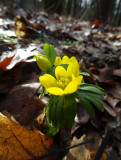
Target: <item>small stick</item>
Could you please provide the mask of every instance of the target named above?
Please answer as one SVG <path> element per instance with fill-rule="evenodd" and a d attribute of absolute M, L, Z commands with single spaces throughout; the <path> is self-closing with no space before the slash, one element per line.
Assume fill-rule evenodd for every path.
<path fill-rule="evenodd" d="M 32 97 L 33 99 L 36 95 L 36 94 L 40 88 L 41 87 L 41 83 L 35 92 Z"/>
<path fill-rule="evenodd" d="M 113 128 L 109 128 L 107 131 L 106 135 L 105 135 L 104 139 L 103 139 L 101 144 L 96 155 L 95 160 L 100 160 L 102 156 L 104 150 L 111 135 L 112 129 Z"/>
<path fill-rule="evenodd" d="M 32 160 L 40 160 L 46 158 L 50 156 L 54 156 L 60 153 L 65 152 L 71 149 L 85 144 L 90 143 L 94 143 L 94 139 L 90 139 L 90 140 L 84 142 L 71 146 L 59 149 L 55 151 L 45 155 L 35 158 L 31 159 Z"/>

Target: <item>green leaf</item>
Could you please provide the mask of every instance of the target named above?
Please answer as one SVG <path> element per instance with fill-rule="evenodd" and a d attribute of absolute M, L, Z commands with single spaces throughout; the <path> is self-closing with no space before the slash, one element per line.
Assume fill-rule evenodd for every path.
<path fill-rule="evenodd" d="M 84 95 L 81 91 L 77 91 L 76 94 L 77 94 L 77 98 L 80 99 L 81 102 L 83 106 L 88 113 L 92 118 L 95 116 L 95 112 L 93 106 L 92 105 Z"/>
<path fill-rule="evenodd" d="M 90 74 L 86 72 L 81 72 L 80 70 L 79 74 L 83 76 L 90 76 Z"/>
<path fill-rule="evenodd" d="M 50 60 L 52 67 L 54 63 L 56 58 L 56 52 L 53 46 L 48 44 L 45 44 L 44 46 L 44 50 L 46 55 L 48 59 L 49 60 Z"/>
<path fill-rule="evenodd" d="M 102 113 L 104 110 L 104 108 L 102 103 L 97 99 L 95 97 L 86 95 L 86 97 L 90 102 L 94 104 L 94 106 L 100 110 Z"/>
<path fill-rule="evenodd" d="M 63 109 L 64 107 L 64 116 L 65 120 L 64 118 L 65 122 L 63 122 L 67 125 L 65 126 L 69 126 L 69 127 L 73 124 L 75 115 L 76 115 L 77 109 L 77 104 L 75 98 L 75 96 L 73 95 L 68 95 L 64 96 L 64 104 Z"/>
<path fill-rule="evenodd" d="M 63 66 L 61 67 L 65 68 L 66 71 L 67 69 L 69 65 L 70 64 L 59 64 L 55 67 L 59 66 Z"/>
<path fill-rule="evenodd" d="M 56 128 L 62 128 L 66 126 L 71 126 L 74 120 L 74 118 L 76 114 L 77 109 L 75 97 L 74 95 L 69 95 L 67 96 L 52 96 L 49 101 L 48 105 L 48 109 L 47 116 L 48 123 Z"/>
<path fill-rule="evenodd" d="M 64 98 L 65 97 L 61 96 L 59 98 L 58 104 L 56 108 L 56 114 L 55 119 L 57 123 L 57 125 L 60 129 L 61 128 L 64 126 L 64 111 L 63 106 L 64 102 Z"/>
<path fill-rule="evenodd" d="M 54 136 L 59 132 L 59 128 L 54 128 L 56 127 L 52 126 L 49 125 L 45 132 L 46 136 L 53 137 Z"/>
<path fill-rule="evenodd" d="M 98 94 L 94 92 L 91 91 L 79 90 L 80 91 L 86 96 L 96 97 L 94 98 L 98 99 L 96 98 L 103 100 L 105 100 L 103 95 L 102 94 Z"/>
<path fill-rule="evenodd" d="M 57 102 L 58 102 L 58 96 L 53 96 L 50 99 L 48 104 L 47 120 L 48 120 L 48 122 L 50 125 L 52 125 L 56 127 L 56 122 L 55 122 L 55 114 L 57 113 L 55 111 L 56 110 Z M 55 124 L 53 125 L 53 123 Z M 55 123 L 54 122 L 55 122 Z"/>
<path fill-rule="evenodd" d="M 89 84 L 83 83 L 85 84 L 81 84 L 79 88 L 79 90 L 91 91 L 92 92 L 99 94 L 104 95 L 103 89 L 100 87 L 95 85 Z"/>
<path fill-rule="evenodd" d="M 42 86 L 42 90 L 40 96 L 39 94 L 39 98 L 41 98 L 45 95 L 45 91 L 46 91 L 44 86 Z"/>
<path fill-rule="evenodd" d="M 94 106 L 100 110 L 102 113 L 104 110 L 104 109 L 103 105 L 100 100 L 104 100 L 104 96 L 103 98 L 104 94 L 103 89 L 97 86 L 96 85 L 83 83 L 84 84 L 81 84 L 77 92 L 76 92 L 78 100 L 79 98 L 83 106 L 91 116 L 94 116 L 94 110 L 93 106 Z"/>

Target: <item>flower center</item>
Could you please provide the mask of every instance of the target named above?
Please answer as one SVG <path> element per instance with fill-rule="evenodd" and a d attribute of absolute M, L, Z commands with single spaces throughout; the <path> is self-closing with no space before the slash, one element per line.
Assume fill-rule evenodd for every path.
<path fill-rule="evenodd" d="M 57 83 L 59 86 L 60 87 L 63 89 L 65 89 L 65 88 L 68 84 L 69 83 L 69 79 L 65 78 L 66 77 L 61 77 L 58 81 L 57 79 Z"/>

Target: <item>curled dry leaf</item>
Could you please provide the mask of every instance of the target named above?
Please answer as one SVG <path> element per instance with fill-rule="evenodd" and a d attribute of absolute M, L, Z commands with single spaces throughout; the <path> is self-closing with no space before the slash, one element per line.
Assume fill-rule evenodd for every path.
<path fill-rule="evenodd" d="M 119 99 L 113 96 L 112 94 L 108 93 L 107 94 L 106 101 L 110 104 L 112 108 L 115 108 L 117 104 L 121 101 L 121 99 Z"/>
<path fill-rule="evenodd" d="M 106 67 L 105 68 L 100 70 L 100 72 L 99 76 L 96 77 L 96 79 L 100 82 L 106 82 L 112 79 L 112 68 Z"/>
<path fill-rule="evenodd" d="M 89 71 L 91 70 L 88 70 L 85 66 L 86 64 L 85 59 L 82 58 L 79 63 L 80 70 L 83 72 L 85 72 L 89 73 L 90 76 L 84 76 L 85 81 L 89 83 L 93 83 L 94 85 L 95 81 L 93 74 Z"/>
<path fill-rule="evenodd" d="M 24 127 L 10 120 L 6 117 L 1 114 L 0 115 L 0 154 L 0 159 L 3 160 L 11 160 L 9 159 L 16 160 L 24 160 L 31 159 L 37 157 L 42 156 L 48 153 L 51 149 L 53 144 L 53 140 L 50 138 L 42 134 L 37 130 L 31 131 L 28 130 Z"/>
<path fill-rule="evenodd" d="M 107 92 L 113 94 L 115 97 L 120 99 L 121 101 L 121 84 L 117 84 L 116 86 L 113 86 L 106 89 Z"/>
<path fill-rule="evenodd" d="M 105 109 L 111 116 L 116 117 L 117 115 L 117 111 L 113 108 L 107 103 L 103 101 L 102 102 Z"/>

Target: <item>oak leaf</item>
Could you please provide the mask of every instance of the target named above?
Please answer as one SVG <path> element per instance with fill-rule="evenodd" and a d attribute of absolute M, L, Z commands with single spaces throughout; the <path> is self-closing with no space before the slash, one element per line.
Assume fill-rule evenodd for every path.
<path fill-rule="evenodd" d="M 0 113 L 0 152 L 0 160 L 11 160 L 9 159 L 16 160 L 26 160 L 35 158 L 47 154 L 50 149 L 51 147 L 52 149 L 53 140 L 50 138 L 42 134 L 37 130 L 30 131 L 24 127 L 10 120 L 6 117 L 4 116 Z"/>

